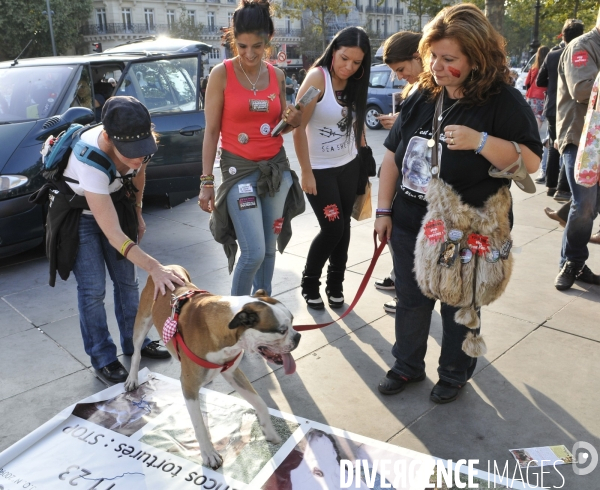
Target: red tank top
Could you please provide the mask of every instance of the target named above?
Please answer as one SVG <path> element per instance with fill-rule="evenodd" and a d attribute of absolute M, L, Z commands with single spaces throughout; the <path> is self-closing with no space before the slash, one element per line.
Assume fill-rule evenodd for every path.
<path fill-rule="evenodd" d="M 265 90 L 258 90 L 255 96 L 253 91 L 242 86 L 236 77 L 233 65 L 233 60 L 224 60 L 227 77 L 224 99 L 221 126 L 221 142 L 222 148 L 236 155 L 252 161 L 266 160 L 275 156 L 280 150 L 283 144 L 283 136 L 271 137 L 270 133 L 280 120 L 282 111 L 280 99 L 280 93 L 274 68 L 268 62 L 269 84 Z"/>

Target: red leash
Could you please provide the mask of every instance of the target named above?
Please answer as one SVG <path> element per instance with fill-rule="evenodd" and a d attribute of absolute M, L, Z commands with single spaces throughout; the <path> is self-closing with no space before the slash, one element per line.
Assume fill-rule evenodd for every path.
<path fill-rule="evenodd" d="M 294 326 L 295 331 L 305 331 L 323 328 L 339 321 L 349 314 L 354 308 L 360 299 L 371 277 L 374 268 L 387 242 L 387 237 L 384 238 L 378 248 L 377 243 L 377 233 L 374 231 L 374 254 L 368 269 L 361 283 L 354 299 L 347 310 L 336 320 L 326 323 Z"/>

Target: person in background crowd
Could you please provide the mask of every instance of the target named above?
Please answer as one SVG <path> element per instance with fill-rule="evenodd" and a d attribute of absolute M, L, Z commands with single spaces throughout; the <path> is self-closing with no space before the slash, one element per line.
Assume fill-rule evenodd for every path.
<path fill-rule="evenodd" d="M 306 70 L 304 69 L 300 69 L 298 73 L 298 82 L 300 86 L 303 82 L 306 76 Z"/>
<path fill-rule="evenodd" d="M 512 142 L 519 144 L 524 165 L 528 173 L 534 173 L 539 166 L 542 149 L 535 117 L 520 92 L 509 85 L 509 72 L 503 39 L 491 25 L 479 8 L 471 4 L 459 4 L 444 8 L 425 27 L 419 50 L 426 70 L 420 75 L 418 88 L 403 104 L 400 115 L 384 144 L 387 150 L 382 163 L 375 229 L 380 239 L 391 238 L 396 278 L 397 312 L 395 319 L 396 339 L 392 352 L 396 362 L 379 384 L 378 389 L 384 395 L 400 394 L 409 384 L 425 380 L 425 357 L 434 301 L 423 294 L 416 281 L 414 270 L 416 241 L 427 209 L 426 192 L 431 176 L 429 140 L 437 138 L 432 129 L 435 106 L 441 96 L 443 107 L 438 145 L 442 147 L 439 177 L 459 194 L 462 202 L 479 209 L 507 185 L 507 180 L 492 178 L 489 174 L 490 165 L 502 170 L 517 161 L 519 156 Z M 441 310 L 443 332 L 438 371 L 439 378 L 429 397 L 434 403 L 449 403 L 456 399 L 460 390 L 473 374 L 477 360 L 462 351 L 462 343 L 470 329 L 454 320 L 458 308 L 442 303 Z M 419 155 L 406 151 L 408 147 L 416 148 Z"/>
<path fill-rule="evenodd" d="M 233 14 L 232 26 L 226 31 L 224 41 L 231 45 L 235 56 L 216 66 L 209 75 L 205 104 L 206 126 L 203 147 L 203 172 L 198 203 L 202 210 L 211 213 L 210 228 L 216 241 L 223 244 L 231 273 L 239 244 L 241 253 L 233 275 L 231 295 L 248 295 L 262 288 L 271 295 L 277 243 L 282 253 L 291 235 L 291 219 L 304 211 L 304 200 L 296 174 L 291 169 L 284 149 L 282 136 L 272 137 L 271 132 L 282 118 L 288 123 L 285 133 L 300 125 L 302 111 L 285 103 L 285 76 L 282 71 L 263 60 L 274 33 L 274 26 L 268 1 L 242 0 Z M 220 140 L 221 149 L 220 162 L 222 181 L 215 198 L 213 168 Z"/>
<path fill-rule="evenodd" d="M 545 183 L 547 188 L 547 194 L 552 197 L 557 191 L 560 168 L 560 155 L 557 148 L 554 145 L 557 139 L 556 128 L 556 108 L 558 73 L 558 66 L 560 58 L 566 46 L 574 39 L 583 34 L 584 26 L 581 21 L 574 19 L 568 19 L 565 23 L 562 30 L 562 44 L 554 48 L 549 52 L 541 66 L 536 81 L 538 87 L 547 87 L 547 95 L 544 107 L 544 112 L 548 122 L 549 146 L 546 173 L 544 180 L 537 183 Z M 570 192 L 567 181 L 567 191 Z"/>
<path fill-rule="evenodd" d="M 116 80 L 114 78 L 110 78 L 106 81 L 110 84 L 111 84 L 113 88 L 116 87 Z"/>
<path fill-rule="evenodd" d="M 587 245 L 592 232 L 594 219 L 598 215 L 599 205 L 598 185 L 587 188 L 576 183 L 574 173 L 576 156 L 582 132 L 589 99 L 594 81 L 600 69 L 600 10 L 597 23 L 591 31 L 578 37 L 568 44 L 561 56 L 558 67 L 557 106 L 557 136 L 559 149 L 572 194 L 572 201 L 563 235 L 560 262 L 561 269 L 554 282 L 556 289 L 567 290 L 578 280 L 593 284 L 600 284 L 600 277 L 592 272 L 586 264 L 589 254 Z"/>
<path fill-rule="evenodd" d="M 312 86 L 321 90 L 321 97 L 315 99 L 305 107 L 300 128 L 294 132 L 294 143 L 301 169 L 302 187 L 319 223 L 320 230 L 310 246 L 304 271 L 302 275 L 302 294 L 309 308 L 324 309 L 324 304 L 319 291 L 321 273 L 325 264 L 329 259 L 326 293 L 330 308 L 340 308 L 344 305 L 343 286 L 350 240 L 350 219 L 359 184 L 360 161 L 357 155 L 359 146 L 364 146 L 364 128 L 371 61 L 371 52 L 368 34 L 360 27 L 347 27 L 336 34 L 322 56 L 314 63 L 298 93 L 299 98 Z"/>
<path fill-rule="evenodd" d="M 114 165 L 116 177 L 112 182 L 107 174 L 90 164 L 80 161 L 72 152 L 63 175 L 64 180 L 48 211 L 50 257 L 52 286 L 57 270 L 64 280 L 71 269 L 76 277 L 81 332 L 86 353 L 90 356 L 92 365 L 110 382 L 124 382 L 129 374 L 117 358 L 117 349 L 108 329 L 104 300 L 107 268 L 114 286 L 115 311 L 123 354 L 133 355 L 133 328 L 139 302 L 138 282 L 134 265 L 140 266 L 151 276 L 155 285 L 155 297 L 185 283 L 175 272 L 163 266 L 139 247 L 146 229 L 142 214 L 142 198 L 145 181 L 145 165 L 158 149 L 153 132 L 150 115 L 146 107 L 133 97 L 111 97 L 103 104 L 102 123 L 82 133 L 81 140 Z M 159 359 L 171 357 L 169 352 L 146 337 L 140 354 L 145 357 Z M 76 220 L 78 227 L 69 226 Z"/>
<path fill-rule="evenodd" d="M 283 71 L 285 78 L 285 91 L 286 101 L 291 104 L 293 104 L 294 100 L 294 93 L 295 95 L 294 84 L 292 78 L 288 76 L 286 71 L 284 69 Z"/>
<path fill-rule="evenodd" d="M 546 46 L 539 46 L 534 63 L 528 73 L 525 83 L 527 89 L 526 98 L 538 122 L 538 127 L 540 129 L 545 119 L 543 113 L 544 103 L 546 88 L 538 86 L 536 82 L 539 69 L 542 65 L 550 49 Z"/>

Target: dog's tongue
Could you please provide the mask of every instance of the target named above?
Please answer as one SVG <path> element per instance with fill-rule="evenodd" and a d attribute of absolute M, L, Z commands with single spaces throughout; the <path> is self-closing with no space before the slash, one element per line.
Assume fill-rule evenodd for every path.
<path fill-rule="evenodd" d="M 290 353 L 285 353 L 287 354 L 282 354 L 283 363 L 284 371 L 286 375 L 293 374 L 296 370 L 296 365 L 295 361 L 293 357 Z"/>

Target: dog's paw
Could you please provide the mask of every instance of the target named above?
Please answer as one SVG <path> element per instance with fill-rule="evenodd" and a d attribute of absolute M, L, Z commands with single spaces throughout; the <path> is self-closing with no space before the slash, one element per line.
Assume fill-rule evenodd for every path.
<path fill-rule="evenodd" d="M 275 432 L 274 428 L 272 426 L 267 428 L 263 427 L 263 432 L 267 441 L 268 442 L 272 444 L 277 445 L 281 443 L 281 439 L 279 435 Z"/>
<path fill-rule="evenodd" d="M 222 456 L 212 447 L 207 450 L 201 450 L 201 453 L 203 461 L 203 465 L 211 468 L 215 470 L 222 466 L 223 462 Z"/>
<path fill-rule="evenodd" d="M 127 379 L 124 384 L 124 387 L 126 391 L 132 391 L 138 388 L 139 384 L 137 378 L 137 376 L 132 378 L 131 374 Z"/>

